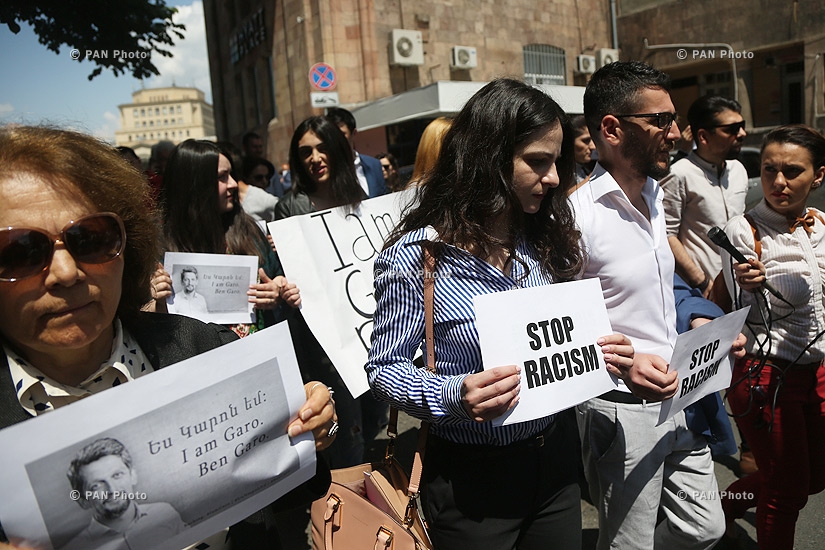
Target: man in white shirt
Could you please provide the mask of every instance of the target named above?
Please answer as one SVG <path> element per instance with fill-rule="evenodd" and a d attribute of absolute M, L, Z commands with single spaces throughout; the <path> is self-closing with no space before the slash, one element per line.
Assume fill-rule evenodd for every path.
<path fill-rule="evenodd" d="M 685 158 L 674 163 L 671 168 L 671 174 L 662 180 L 668 239 L 675 258 L 677 273 L 691 286 L 700 290 L 705 297 L 709 298 L 714 280 L 722 268 L 719 249 L 706 234 L 714 225 L 723 228 L 730 219 L 744 213 L 748 182 L 747 171 L 737 159 L 746 133 L 739 103 L 734 100 L 716 96 L 705 96 L 692 103 L 687 115 L 696 148 Z"/>
<path fill-rule="evenodd" d="M 208 313 L 208 307 L 205 298 L 196 291 L 199 282 L 197 269 L 191 266 L 187 266 L 182 269 L 180 274 L 183 291 L 175 296 L 175 300 L 174 304 L 176 313 L 185 315 L 194 316 Z"/>
<path fill-rule="evenodd" d="M 598 548 L 701 549 L 711 548 L 723 534 L 726 525 L 719 501 L 706 496 L 718 492 L 710 451 L 703 437 L 688 429 L 683 411 L 657 427 L 661 400 L 671 397 L 677 390 L 677 375 L 667 368 L 677 336 L 673 287 L 674 261 L 667 239 L 661 189 L 656 180 L 668 174 L 669 152 L 680 136 L 669 91 L 671 82 L 666 74 L 640 62 L 613 62 L 593 74 L 584 96 L 584 113 L 600 158 L 587 183 L 570 196 L 586 255 L 582 278 L 599 277 L 612 328 L 630 337 L 637 353 L 632 367 L 622 373 L 623 384 L 615 390 L 577 406 L 584 464 L 592 499 L 600 513 Z"/>

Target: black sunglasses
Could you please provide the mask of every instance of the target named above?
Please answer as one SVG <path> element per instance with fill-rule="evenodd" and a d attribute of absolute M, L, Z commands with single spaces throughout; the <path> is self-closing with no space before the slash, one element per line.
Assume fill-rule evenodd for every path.
<path fill-rule="evenodd" d="M 0 282 L 12 282 L 34 276 L 45 270 L 51 262 L 55 245 L 58 241 L 63 243 L 66 249 L 78 263 L 89 264 L 102 264 L 114 260 L 124 251 L 126 238 L 125 229 L 122 221 L 115 213 L 97 213 L 70 222 L 61 230 L 59 235 L 53 235 L 39 229 L 6 227 L 0 230 Z"/>
<path fill-rule="evenodd" d="M 732 136 L 738 135 L 739 131 L 744 129 L 746 124 L 744 120 L 742 121 L 728 124 L 714 125 L 709 127 L 709 129 L 719 128 L 725 133 Z"/>
<path fill-rule="evenodd" d="M 660 129 L 669 129 L 677 117 L 677 113 L 665 112 L 658 113 L 646 113 L 636 114 L 614 115 L 617 118 L 626 118 L 630 117 L 645 118 L 656 118 L 656 122 L 654 124 Z"/>

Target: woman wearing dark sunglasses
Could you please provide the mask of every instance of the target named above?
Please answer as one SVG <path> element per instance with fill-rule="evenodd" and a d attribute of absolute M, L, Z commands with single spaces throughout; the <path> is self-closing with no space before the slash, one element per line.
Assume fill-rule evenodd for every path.
<path fill-rule="evenodd" d="M 93 138 L 78 133 L 39 127 L 0 128 L 0 205 L 0 343 L 0 429 L 21 422 L 219 346 L 236 338 L 229 329 L 180 316 L 140 312 L 141 305 L 150 299 L 149 285 L 159 248 L 154 214 L 146 208 L 148 188 L 140 173 L 124 162 L 117 152 Z M 311 381 L 306 385 L 307 401 L 301 408 L 307 419 L 294 421 L 288 428 L 292 436 L 312 429 L 319 450 L 333 441 L 327 435 L 333 424 L 334 409 L 325 386 Z M 320 474 L 281 503 L 304 496 L 306 502 L 325 493 L 329 478 Z M 135 359 L 132 366 L 123 364 L 120 358 L 127 348 Z M 0 541 L 7 540 L 0 527 Z"/>

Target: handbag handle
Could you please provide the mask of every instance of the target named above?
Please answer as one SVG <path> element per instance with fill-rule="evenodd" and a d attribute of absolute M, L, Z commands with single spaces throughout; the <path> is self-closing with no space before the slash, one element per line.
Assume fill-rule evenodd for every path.
<path fill-rule="evenodd" d="M 435 259 L 428 246 L 422 246 L 423 261 L 425 326 L 426 358 L 426 368 L 431 373 L 436 374 L 434 347 L 434 309 Z M 419 431 L 419 435 L 411 473 L 408 494 L 412 497 L 419 493 L 423 467 L 423 458 L 426 448 L 427 437 L 430 426 L 429 422 L 422 421 Z"/>
<path fill-rule="evenodd" d="M 425 323 L 426 363 L 427 370 L 432 373 L 436 373 L 434 347 L 434 310 L 435 258 L 427 246 L 422 246 Z M 413 523 L 413 513 L 416 508 L 416 498 L 419 492 L 423 468 L 423 461 L 430 422 L 422 421 L 419 430 L 417 446 L 414 456 L 407 494 L 410 498 L 405 514 L 404 525 L 408 527 Z M 391 405 L 387 431 L 389 438 L 385 459 L 388 463 L 392 459 L 394 451 L 394 441 L 397 436 L 397 429 L 398 409 Z"/>

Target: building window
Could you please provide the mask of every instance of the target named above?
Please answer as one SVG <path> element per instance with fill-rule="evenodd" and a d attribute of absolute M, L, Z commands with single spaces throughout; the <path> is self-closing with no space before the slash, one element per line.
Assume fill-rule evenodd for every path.
<path fill-rule="evenodd" d="M 140 127 L 140 122 L 138 121 L 135 122 L 135 127 Z"/>
<path fill-rule="evenodd" d="M 136 107 L 133 111 L 133 117 L 138 117 L 138 110 Z"/>
<path fill-rule="evenodd" d="M 165 105 L 162 109 L 162 112 L 165 116 L 167 113 L 167 108 Z"/>
<path fill-rule="evenodd" d="M 160 109 L 156 107 L 155 110 L 155 116 L 159 116 L 160 114 Z"/>
<path fill-rule="evenodd" d="M 732 72 L 726 71 L 727 72 L 713 73 L 703 75 L 703 81 L 700 85 L 700 90 L 704 90 L 703 95 L 716 95 L 728 98 L 733 98 L 732 76 Z"/>
<path fill-rule="evenodd" d="M 154 126 L 154 121 L 152 120 L 149 121 L 149 126 L 152 127 Z"/>
<path fill-rule="evenodd" d="M 183 124 L 183 118 L 179 118 L 178 120 L 178 124 L 181 125 Z"/>
<path fill-rule="evenodd" d="M 145 128 L 147 124 L 146 125 L 146 121 L 143 121 L 142 123 L 142 127 L 144 127 Z"/>
<path fill-rule="evenodd" d="M 566 61 L 564 49 L 555 46 L 543 44 L 533 44 L 523 47 L 524 71 L 525 82 L 534 85 L 540 84 L 561 85 L 566 85 Z"/>
<path fill-rule="evenodd" d="M 163 124 L 165 125 L 163 126 L 168 126 L 168 119 L 164 119 Z"/>
<path fill-rule="evenodd" d="M 141 109 L 140 111 L 140 115 L 141 117 L 145 116 L 145 109 Z"/>
<path fill-rule="evenodd" d="M 186 130 L 186 136 L 189 137 L 190 135 L 190 131 L 188 130 Z"/>
<path fill-rule="evenodd" d="M 177 107 L 177 114 L 181 114 L 182 110 L 181 111 L 181 107 L 179 104 Z"/>

